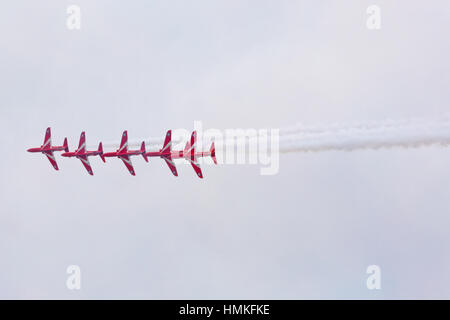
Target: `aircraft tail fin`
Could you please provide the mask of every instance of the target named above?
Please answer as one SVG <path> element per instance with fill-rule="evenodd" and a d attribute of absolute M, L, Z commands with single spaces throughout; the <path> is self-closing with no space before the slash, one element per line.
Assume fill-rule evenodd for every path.
<path fill-rule="evenodd" d="M 217 162 L 215 150 L 215 145 L 213 141 L 210 148 L 210 155 L 215 164 L 217 165 Z"/>
<path fill-rule="evenodd" d="M 186 143 L 184 150 L 184 154 L 188 154 L 190 151 L 190 142 L 189 139 Z"/>
<path fill-rule="evenodd" d="M 103 151 L 102 142 L 100 142 L 98 148 L 99 155 L 103 162 L 106 162 Z"/>
<path fill-rule="evenodd" d="M 69 150 L 67 138 L 64 139 L 63 147 L 65 152 L 69 152 Z"/>
<path fill-rule="evenodd" d="M 143 157 L 146 162 L 148 162 L 148 158 L 146 154 L 146 152 L 145 141 L 143 141 L 141 145 L 141 149 L 140 150 Z"/>

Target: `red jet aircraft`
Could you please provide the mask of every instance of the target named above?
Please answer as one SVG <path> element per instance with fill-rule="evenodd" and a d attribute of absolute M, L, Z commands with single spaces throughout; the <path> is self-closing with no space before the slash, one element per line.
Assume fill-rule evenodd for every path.
<path fill-rule="evenodd" d="M 46 155 L 52 165 L 55 169 L 55 170 L 59 170 L 58 166 L 55 159 L 54 154 L 55 151 L 63 151 L 67 152 L 69 151 L 68 147 L 67 138 L 64 139 L 64 142 L 62 146 L 51 146 L 51 128 L 49 127 L 46 131 L 44 140 L 44 144 L 41 147 L 37 148 L 31 148 L 27 150 L 28 152 L 37 153 L 42 153 Z"/>
<path fill-rule="evenodd" d="M 192 133 L 190 141 L 188 141 L 183 151 L 172 151 L 171 148 L 172 141 L 171 140 L 171 130 L 169 130 L 166 135 L 163 147 L 160 151 L 156 152 L 148 152 L 143 154 L 143 155 L 147 162 L 147 157 L 160 157 L 165 160 L 171 171 L 173 175 L 178 176 L 177 170 L 173 159 L 184 159 L 190 162 L 196 173 L 199 178 L 203 178 L 202 172 L 197 160 L 198 157 L 202 157 L 211 156 L 215 164 L 217 164 L 215 153 L 215 148 L 213 142 L 210 149 L 208 152 L 201 152 L 197 153 L 195 152 L 196 136 L 196 130 Z"/>
<path fill-rule="evenodd" d="M 99 155 L 103 161 L 105 163 L 105 159 L 103 153 L 102 143 L 100 141 L 97 151 L 87 151 L 86 148 L 86 143 L 85 132 L 83 131 L 80 136 L 79 145 L 78 149 L 74 152 L 66 152 L 62 154 L 61 155 L 61 156 L 66 157 L 75 157 L 79 159 L 82 163 L 90 175 L 93 175 L 93 171 L 89 162 L 88 157 L 90 156 L 94 156 Z"/>
<path fill-rule="evenodd" d="M 115 152 L 104 153 L 102 157 L 117 157 L 122 160 L 129 171 L 134 177 L 135 173 L 132 163 L 130 159 L 130 156 L 138 155 L 142 155 L 147 162 L 149 161 L 145 155 L 145 142 L 142 142 L 140 150 L 128 150 L 128 142 L 127 131 L 124 131 L 122 137 L 121 143 L 119 149 Z"/>

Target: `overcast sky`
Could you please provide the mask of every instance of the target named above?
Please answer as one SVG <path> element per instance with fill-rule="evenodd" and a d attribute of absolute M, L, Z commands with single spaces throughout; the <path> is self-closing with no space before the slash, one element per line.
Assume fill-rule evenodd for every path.
<path fill-rule="evenodd" d="M 4 1 L 0 7 L 0 122 L 2 130 L 0 237 L 0 298 L 176 298 L 180 299 L 261 298 L 275 299 L 328 298 L 450 298 L 450 149 L 442 147 L 281 155 L 279 175 L 261 177 L 258 165 L 204 166 L 204 180 L 197 179 L 191 167 L 179 165 L 179 177 L 174 177 L 159 158 L 146 163 L 140 158 L 132 158 L 137 175 L 132 178 L 119 160 L 90 159 L 96 176 L 90 177 L 77 159 L 57 159 L 61 171 L 55 172 L 43 155 L 26 153 L 27 148 L 41 146 L 46 128 L 52 126 L 53 143 L 59 145 L 67 135 L 72 150 L 77 144 L 80 132 L 86 130 L 88 144 L 116 140 L 126 128 L 131 139 L 163 135 L 167 129 L 192 128 L 195 120 L 202 120 L 204 128 L 279 128 L 299 122 L 310 124 L 438 116 L 450 110 L 450 45 L 447 33 L 450 28 L 450 4 L 447 0 L 423 1 L 266 1 L 256 0 L 128 1 Z M 366 267 L 374 264 L 381 267 L 381 290 L 366 289 Z M 67 8 L 71 3 L 81 7 L 81 30 L 66 29 Z M 81 269 L 81 290 L 68 291 L 66 267 L 77 264 Z M 381 8 L 381 30 L 368 30 L 366 8 L 374 3 Z"/>

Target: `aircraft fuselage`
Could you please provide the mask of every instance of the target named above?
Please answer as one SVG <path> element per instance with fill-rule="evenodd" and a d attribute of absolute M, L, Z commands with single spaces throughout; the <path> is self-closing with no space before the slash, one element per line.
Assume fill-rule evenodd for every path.
<path fill-rule="evenodd" d="M 127 156 L 142 155 L 143 153 L 142 151 L 138 150 L 129 150 L 125 152 L 118 152 L 120 151 L 104 153 L 103 156 L 106 157 L 114 157 Z"/>
<path fill-rule="evenodd" d="M 62 154 L 61 155 L 61 156 L 66 157 L 76 157 L 93 156 L 101 155 L 102 153 L 98 151 L 87 151 L 82 153 L 74 152 L 66 152 Z"/>
<path fill-rule="evenodd" d="M 53 146 L 55 147 L 45 148 L 40 147 L 38 148 L 31 148 L 27 150 L 28 152 L 35 153 L 44 153 L 48 152 L 61 151 L 65 150 L 65 147 L 63 146 Z"/>

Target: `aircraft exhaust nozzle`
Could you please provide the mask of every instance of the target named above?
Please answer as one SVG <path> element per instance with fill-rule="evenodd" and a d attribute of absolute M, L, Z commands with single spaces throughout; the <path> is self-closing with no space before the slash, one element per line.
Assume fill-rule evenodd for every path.
<path fill-rule="evenodd" d="M 213 161 L 217 166 L 217 161 L 215 151 L 215 146 L 213 141 L 210 148 L 210 154 Z"/>
<path fill-rule="evenodd" d="M 148 162 L 148 158 L 146 154 L 146 152 L 145 141 L 143 141 L 141 145 L 141 147 L 140 151 L 145 161 Z"/>
<path fill-rule="evenodd" d="M 102 144 L 102 142 L 100 142 L 98 148 L 99 155 L 103 162 L 106 162 L 104 155 Z"/>
<path fill-rule="evenodd" d="M 69 150 L 67 138 L 64 139 L 63 147 L 65 152 L 69 152 Z"/>

